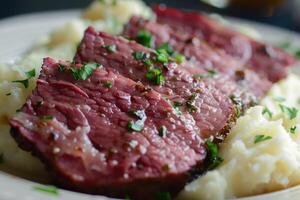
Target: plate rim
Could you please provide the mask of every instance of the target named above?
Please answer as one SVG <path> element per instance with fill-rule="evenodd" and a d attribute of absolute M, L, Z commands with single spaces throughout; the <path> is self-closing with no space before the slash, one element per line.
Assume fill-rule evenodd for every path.
<path fill-rule="evenodd" d="M 80 9 L 66 9 L 64 10 L 57 10 L 37 12 L 22 14 L 6 17 L 0 20 L 0 27 L 4 27 L 8 28 L 17 24 L 21 21 L 28 20 L 33 20 L 37 18 L 48 18 L 50 17 L 54 19 L 60 16 L 65 16 L 69 15 L 75 18 L 75 17 L 80 15 L 82 10 Z M 97 196 L 74 192 L 62 189 L 59 189 L 61 196 L 59 197 L 53 197 L 43 194 L 38 193 L 30 188 L 30 190 L 25 193 L 22 193 L 22 197 L 27 200 L 40 200 L 42 196 L 43 200 L 50 200 L 54 199 L 59 200 L 74 200 L 78 199 L 83 200 L 105 200 L 110 198 L 102 196 Z M 14 176 L 10 174 L 0 171 L 0 179 L 5 181 L 0 181 L 0 188 L 6 188 L 6 191 L 0 190 L 0 199 L 7 200 L 15 200 L 20 197 L 20 193 L 16 193 L 13 189 L 5 187 L 7 181 L 17 185 L 26 184 L 25 186 L 31 185 L 32 186 L 37 184 L 35 182 Z M 274 30 L 277 32 L 281 32 L 292 37 L 300 38 L 300 34 L 294 31 L 278 27 L 271 25 L 233 17 L 221 15 L 226 19 L 238 24 L 244 24 L 249 25 L 253 27 L 258 27 L 262 29 L 267 29 Z M 278 200 L 283 196 L 280 195 L 288 195 L 286 194 L 297 190 L 299 198 L 300 194 L 300 185 L 297 185 L 286 189 L 258 195 L 246 197 L 238 198 L 235 200 L 261 200 L 269 198 L 270 199 L 278 198 Z M 3 193 L 13 193 L 13 196 L 8 195 Z M 2 31 L 0 28 L 0 32 Z"/>

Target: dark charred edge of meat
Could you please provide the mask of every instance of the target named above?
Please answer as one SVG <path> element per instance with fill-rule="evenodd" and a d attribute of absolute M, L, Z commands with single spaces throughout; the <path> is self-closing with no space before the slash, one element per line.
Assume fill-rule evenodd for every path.
<path fill-rule="evenodd" d="M 180 176 L 174 176 L 162 177 L 165 179 L 163 180 L 161 178 L 153 179 L 149 180 L 149 179 L 140 180 L 129 184 L 127 183 L 116 185 L 109 185 L 101 188 L 97 187 L 93 187 L 92 185 L 79 185 L 75 186 L 72 182 L 68 181 L 62 177 L 58 177 L 56 180 L 58 185 L 62 188 L 69 190 L 86 193 L 93 195 L 104 195 L 108 197 L 115 198 L 119 198 L 124 199 L 125 197 L 129 197 L 134 200 L 153 200 L 158 192 L 165 192 L 170 193 L 174 199 L 184 187 L 189 179 L 190 175 L 191 174 L 187 173 Z M 165 182 L 167 179 L 168 185 L 173 185 L 170 187 L 163 187 L 161 183 L 163 181 Z"/>
<path fill-rule="evenodd" d="M 55 170 L 52 166 L 51 162 L 44 157 L 38 150 L 35 145 L 34 145 L 23 137 L 20 136 L 18 128 L 11 128 L 10 133 L 17 143 L 19 147 L 25 151 L 30 152 L 34 156 L 40 159 L 45 165 L 46 170 L 53 176 L 53 180 L 51 180 L 51 184 L 59 186 L 61 188 L 72 191 L 81 192 L 93 195 L 103 195 L 114 198 L 124 198 L 128 196 L 134 200 L 151 200 L 155 199 L 155 195 L 159 192 L 167 192 L 171 194 L 171 196 L 175 198 L 184 187 L 188 181 L 193 179 L 191 178 L 199 175 L 204 170 L 202 162 L 196 166 L 192 168 L 189 172 L 180 174 L 182 176 L 174 175 L 175 176 L 170 175 L 163 177 L 155 179 L 150 179 L 138 180 L 131 183 L 125 183 L 117 185 L 109 185 L 101 188 L 100 191 L 99 186 L 87 185 L 74 185 L 74 183 L 65 178 L 64 175 Z M 163 188 L 161 182 L 164 181 L 168 182 Z M 148 198 L 145 198 L 145 194 L 148 194 Z"/>

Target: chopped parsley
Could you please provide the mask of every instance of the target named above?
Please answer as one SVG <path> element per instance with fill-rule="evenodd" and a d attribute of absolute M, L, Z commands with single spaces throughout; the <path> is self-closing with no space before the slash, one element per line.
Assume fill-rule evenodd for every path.
<path fill-rule="evenodd" d="M 167 63 L 169 60 L 169 56 L 166 50 L 162 49 L 161 50 L 157 50 L 157 53 L 156 60 L 161 63 Z"/>
<path fill-rule="evenodd" d="M 170 193 L 168 192 L 157 192 L 155 195 L 155 200 L 171 200 L 172 198 Z"/>
<path fill-rule="evenodd" d="M 207 140 L 205 144 L 206 144 L 206 146 L 208 153 L 207 158 L 209 162 L 209 169 L 213 169 L 220 165 L 223 161 L 224 159 L 219 156 L 218 153 L 219 155 L 219 150 L 217 144 L 214 143 L 208 140 Z"/>
<path fill-rule="evenodd" d="M 177 108 L 183 106 L 183 103 L 176 101 L 174 101 L 173 104 L 174 107 Z"/>
<path fill-rule="evenodd" d="M 50 115 L 45 115 L 47 116 L 43 116 L 42 119 L 45 120 L 53 120 L 54 118 L 54 117 Z"/>
<path fill-rule="evenodd" d="M 272 118 L 273 114 L 267 107 L 265 107 L 262 112 L 262 115 L 266 114 L 270 117 L 268 118 Z"/>
<path fill-rule="evenodd" d="M 270 136 L 260 135 L 256 135 L 254 139 L 254 143 L 257 143 L 272 139 L 272 137 Z"/>
<path fill-rule="evenodd" d="M 149 58 L 150 56 L 150 55 L 143 52 L 138 52 L 140 51 L 136 52 L 133 52 L 132 55 L 136 60 L 144 60 Z"/>
<path fill-rule="evenodd" d="M 161 137 L 165 137 L 167 133 L 167 129 L 166 126 L 161 126 L 159 130 L 159 136 Z"/>
<path fill-rule="evenodd" d="M 217 70 L 211 69 L 213 70 L 208 70 L 207 73 L 197 74 L 196 74 L 192 77 L 197 78 L 201 78 L 199 79 L 206 78 L 213 78 L 217 76 L 219 74 Z"/>
<path fill-rule="evenodd" d="M 144 110 L 138 110 L 134 111 L 130 111 L 129 114 L 130 114 L 137 117 L 138 119 L 139 120 L 135 121 L 132 120 L 127 123 L 127 128 L 130 130 L 140 132 L 144 127 L 144 123 L 146 119 L 147 118 Z"/>
<path fill-rule="evenodd" d="M 188 112 L 193 113 L 197 111 L 197 107 L 194 105 L 195 101 L 198 96 L 196 93 L 193 93 L 190 97 L 189 95 L 188 101 L 187 99 L 186 105 Z"/>
<path fill-rule="evenodd" d="M 146 78 L 150 80 L 155 84 L 158 85 L 162 85 L 164 81 L 164 76 L 163 78 L 162 70 L 157 68 L 152 68 L 154 69 L 150 69 L 146 74 Z"/>
<path fill-rule="evenodd" d="M 298 50 L 294 52 L 294 56 L 299 59 L 300 59 L 300 50 Z"/>
<path fill-rule="evenodd" d="M 68 67 L 61 64 L 59 66 L 59 71 L 63 72 L 67 70 L 70 70 L 72 73 L 73 77 L 77 80 L 87 80 L 93 73 L 97 68 L 102 67 L 102 65 L 95 63 L 85 63 L 87 64 L 83 64 L 83 66 L 79 68 L 80 67 Z"/>
<path fill-rule="evenodd" d="M 133 110 L 128 112 L 130 113 L 128 114 L 135 116 L 140 119 L 142 120 L 142 119 L 146 118 L 146 115 L 144 110 Z"/>
<path fill-rule="evenodd" d="M 59 195 L 59 191 L 58 191 L 57 187 L 48 185 L 40 185 L 38 186 L 33 186 L 33 189 L 36 191 L 46 193 L 57 196 Z"/>
<path fill-rule="evenodd" d="M 156 49 L 158 55 L 157 60 L 162 63 L 165 63 L 169 61 L 171 55 L 172 60 L 179 64 L 183 63 L 185 60 L 185 56 L 182 56 L 184 55 L 178 53 L 173 50 L 169 43 L 165 43 L 161 45 Z"/>
<path fill-rule="evenodd" d="M 297 133 L 296 132 L 297 127 L 296 126 L 292 126 L 290 129 L 290 132 L 293 134 Z"/>
<path fill-rule="evenodd" d="M 4 94 L 7 96 L 11 96 L 11 93 L 6 93 L 8 94 Z"/>
<path fill-rule="evenodd" d="M 174 57 L 175 62 L 178 64 L 179 64 L 183 63 L 186 59 L 184 55 L 180 54 L 176 54 Z"/>
<path fill-rule="evenodd" d="M 146 31 L 139 31 L 137 35 L 136 41 L 144 46 L 149 47 L 147 48 L 152 48 L 154 45 L 154 38 L 151 34 L 150 32 Z"/>
<path fill-rule="evenodd" d="M 278 102 L 284 102 L 286 99 L 283 97 L 277 96 L 279 97 L 275 97 L 272 99 Z"/>
<path fill-rule="evenodd" d="M 139 132 L 143 130 L 144 126 L 144 122 L 140 121 L 142 120 L 137 120 L 136 122 L 132 120 L 128 122 L 127 127 L 129 130 L 135 131 Z"/>
<path fill-rule="evenodd" d="M 28 78 L 32 78 L 36 76 L 36 72 L 34 68 L 33 70 L 26 72 L 25 73 L 27 77 Z"/>
<path fill-rule="evenodd" d="M 108 82 L 104 82 L 103 85 L 103 86 L 107 88 L 110 88 L 114 85 L 112 83 L 107 81 Z"/>
<path fill-rule="evenodd" d="M 0 164 L 3 164 L 4 162 L 4 154 L 2 153 L 0 153 Z"/>
<path fill-rule="evenodd" d="M 169 43 L 163 43 L 163 44 L 159 46 L 156 50 L 158 51 L 163 50 L 169 54 L 170 55 L 172 55 L 174 52 L 172 48 Z"/>
<path fill-rule="evenodd" d="M 147 60 L 145 60 L 144 63 L 145 64 L 148 66 L 152 66 L 153 64 L 151 60 L 149 59 Z"/>
<path fill-rule="evenodd" d="M 20 110 L 22 109 L 17 109 L 16 111 L 17 113 L 22 111 Z"/>
<path fill-rule="evenodd" d="M 288 107 L 284 105 L 280 104 L 279 105 L 279 106 L 282 112 L 288 116 L 291 120 L 297 117 L 298 111 L 299 110 L 293 107 Z"/>
<path fill-rule="evenodd" d="M 73 77 L 77 80 L 87 80 L 93 73 L 97 68 L 101 67 L 102 66 L 96 63 L 86 63 L 88 64 L 84 64 L 81 68 L 78 68 L 72 67 L 71 70 L 73 73 Z"/>
<path fill-rule="evenodd" d="M 111 44 L 113 45 L 109 45 L 105 47 L 109 53 L 113 53 L 117 51 L 116 46 L 115 44 Z"/>
<path fill-rule="evenodd" d="M 20 83 L 24 85 L 25 88 L 28 88 L 29 84 L 29 80 L 34 77 L 36 76 L 36 72 L 34 68 L 33 70 L 31 70 L 27 72 L 25 72 L 27 79 L 21 80 L 11 81 L 15 83 Z"/>
<path fill-rule="evenodd" d="M 278 45 L 278 47 L 284 50 L 288 50 L 290 48 L 291 44 L 289 41 L 284 41 L 286 42 L 282 42 L 282 43 Z"/>

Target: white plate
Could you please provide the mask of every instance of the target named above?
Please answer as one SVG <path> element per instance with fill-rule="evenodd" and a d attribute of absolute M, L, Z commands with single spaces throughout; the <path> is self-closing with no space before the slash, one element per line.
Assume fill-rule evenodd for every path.
<path fill-rule="evenodd" d="M 19 57 L 37 40 L 52 30 L 56 27 L 61 25 L 68 21 L 77 17 L 81 13 L 77 10 L 71 10 L 67 11 L 39 13 L 14 17 L 0 21 L 0 63 L 4 62 L 8 62 Z M 52 196 L 48 194 L 44 194 L 33 190 L 35 183 L 0 172 L 0 200 L 104 200 L 108 198 L 77 193 L 64 190 L 60 190 L 60 196 Z M 300 36 L 296 33 L 256 23 L 230 18 L 230 20 L 237 23 L 241 23 L 252 26 L 262 34 L 265 40 L 279 43 L 287 40 L 292 41 L 293 45 L 300 46 Z M 281 200 L 285 199 L 296 200 L 300 200 L 300 185 L 286 190 L 248 198 L 241 198 L 244 200 Z"/>

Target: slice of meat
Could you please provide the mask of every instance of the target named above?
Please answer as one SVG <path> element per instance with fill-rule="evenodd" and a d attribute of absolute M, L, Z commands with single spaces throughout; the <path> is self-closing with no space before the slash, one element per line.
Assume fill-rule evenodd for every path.
<path fill-rule="evenodd" d="M 136 40 L 140 31 L 146 31 L 150 33 L 155 40 L 154 46 L 157 48 L 164 44 L 168 44 L 174 51 L 184 54 L 191 64 L 185 64 L 183 67 L 191 73 L 196 74 L 207 72 L 211 70 L 215 70 L 221 75 L 214 82 L 216 87 L 229 96 L 233 94 L 240 94 L 236 96 L 244 96 L 243 100 L 245 105 L 251 105 L 251 98 L 249 99 L 252 93 L 252 99 L 259 99 L 264 96 L 266 92 L 270 89 L 271 84 L 265 77 L 260 77 L 252 71 L 244 67 L 241 62 L 240 62 L 229 55 L 221 49 L 211 47 L 204 41 L 189 33 L 179 32 L 175 29 L 165 24 L 160 24 L 154 21 L 146 20 L 135 15 L 124 28 L 123 35 Z"/>
<path fill-rule="evenodd" d="M 94 194 L 104 194 L 115 197 L 123 197 L 129 195 L 137 199 L 151 199 L 159 191 L 171 191 L 175 193 L 183 187 L 189 176 L 189 171 L 195 168 L 200 168 L 206 155 L 202 140 L 195 125 L 183 116 L 178 115 L 170 104 L 158 93 L 147 87 L 104 68 L 97 68 L 90 78 L 84 81 L 75 79 L 68 67 L 79 68 L 80 64 L 57 63 L 48 57 L 44 62 L 41 74 L 37 82 L 37 87 L 22 108 L 10 121 L 12 128 L 12 134 L 22 148 L 32 152 L 40 157 L 56 175 L 60 184 L 71 189 Z M 128 130 L 128 125 L 130 121 L 136 122 L 142 120 L 143 127 L 140 132 Z M 133 115 L 132 111 L 141 111 L 137 116 Z M 61 70 L 62 65 L 65 71 Z"/>
<path fill-rule="evenodd" d="M 113 71 L 136 81 L 140 81 L 144 84 L 151 87 L 156 91 L 163 95 L 167 99 L 177 105 L 183 116 L 193 119 L 199 128 L 203 138 L 216 137 L 227 131 L 228 125 L 235 117 L 235 113 L 234 106 L 229 97 L 223 94 L 220 90 L 216 89 L 214 85 L 207 82 L 200 81 L 192 75 L 189 71 L 173 62 L 162 64 L 156 61 L 156 55 L 155 51 L 144 47 L 133 41 L 129 41 L 122 38 L 106 34 L 102 32 L 98 33 L 92 28 L 88 28 L 85 33 L 83 40 L 78 49 L 75 61 L 79 63 L 90 62 L 95 62 L 103 64 L 107 68 Z M 148 66 L 145 61 L 134 58 L 133 52 L 142 52 L 150 58 L 154 64 L 154 68 L 158 69 L 162 72 L 164 80 L 163 85 L 157 85 L 147 79 L 146 75 L 152 67 Z M 115 45 L 116 51 L 111 53 L 106 48 L 111 45 Z"/>
<path fill-rule="evenodd" d="M 235 57 L 242 63 L 246 65 L 251 69 L 266 77 L 273 82 L 275 82 L 285 77 L 286 77 L 289 67 L 296 63 L 296 59 L 282 50 L 271 45 L 261 43 L 250 38 L 227 27 L 226 27 L 204 15 L 194 12 L 185 12 L 176 9 L 158 5 L 153 8 L 157 16 L 157 21 L 164 24 L 167 24 L 179 32 L 183 32 L 202 39 L 212 46 L 223 49 L 229 54 Z"/>

